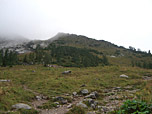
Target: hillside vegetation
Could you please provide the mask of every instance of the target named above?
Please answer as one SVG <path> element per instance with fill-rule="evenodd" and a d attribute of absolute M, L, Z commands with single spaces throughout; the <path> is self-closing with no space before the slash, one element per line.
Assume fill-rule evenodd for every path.
<path fill-rule="evenodd" d="M 152 68 L 152 56 L 150 52 L 143 52 L 138 49 L 138 50 L 130 46 L 129 49 L 127 49 L 121 46 L 120 47 L 109 42 L 102 40 L 98 40 L 100 41 L 93 39 L 89 38 L 80 35 L 68 34 L 61 33 L 51 39 L 44 41 L 36 41 L 30 42 L 23 46 L 31 50 L 31 52 L 24 54 L 20 54 L 18 55 L 18 59 L 14 58 L 12 59 L 11 56 L 6 60 L 10 59 L 9 58 L 15 61 L 17 62 L 15 63 L 9 63 L 6 65 L 23 64 L 45 64 L 43 65 L 50 64 L 57 64 L 61 66 L 66 66 L 72 67 L 70 66 L 77 67 L 88 67 L 102 65 L 113 65 L 126 66 L 130 66 L 134 67 L 135 66 L 150 69 Z M 0 65 L 3 66 L 7 66 L 3 64 L 5 60 L 6 61 L 4 56 L 9 56 L 9 53 L 6 53 L 6 48 L 5 50 L 1 50 L 0 55 Z M 9 51 L 13 53 L 15 52 Z M 32 47 L 34 46 L 35 48 Z"/>
<path fill-rule="evenodd" d="M 48 102 L 53 103 L 51 99 L 56 96 L 64 96 L 66 93 L 71 95 L 74 91 L 78 92 L 84 88 L 89 90 L 89 92 L 96 91 L 100 94 L 98 99 L 99 105 L 108 107 L 108 105 L 113 106 L 110 102 L 116 101 L 120 102 L 115 106 L 119 107 L 122 102 L 128 99 L 138 99 L 143 100 L 149 103 L 152 103 L 152 80 L 144 80 L 142 76 L 152 76 L 152 70 L 146 70 L 138 68 L 122 67 L 114 66 L 96 67 L 84 68 L 62 67 L 50 68 L 37 65 L 25 66 L 19 66 L 15 66 L 12 68 L 7 67 L 3 68 L 0 68 L 0 79 L 9 79 L 11 82 L 0 82 L 0 106 L 1 104 L 0 110 L 3 112 L 7 112 L 8 110 L 12 110 L 12 105 L 19 102 L 23 103 L 27 103 L 33 107 L 31 103 L 35 98 L 35 96 L 34 92 L 39 93 L 44 95 L 48 97 Z M 70 69 L 73 73 L 66 75 L 61 74 L 62 72 Z M 110 91 L 114 88 L 120 88 L 120 90 L 113 95 Z M 122 74 L 126 74 L 130 77 L 127 79 L 121 78 L 118 76 Z M 28 91 L 25 87 L 29 88 L 31 90 L 35 92 Z M 111 98 L 111 100 L 107 100 L 107 98 Z M 46 106 L 49 107 L 49 104 Z M 16 111 L 13 113 L 17 113 Z"/>
<path fill-rule="evenodd" d="M 30 42 L 23 46 L 29 49 L 28 53 L 20 54 L 13 50 L 4 48 L 0 52 L 0 113 L 17 114 L 44 114 L 48 113 L 53 114 L 61 114 L 65 113 L 70 114 L 87 114 L 87 112 L 95 114 L 151 114 L 152 112 L 152 56 L 150 52 L 143 52 L 132 47 L 128 49 L 120 46 L 120 47 L 109 42 L 101 40 L 100 41 L 82 36 L 71 34 L 62 34 L 64 33 L 56 35 L 52 40 L 40 41 Z M 18 110 L 14 108 L 14 104 L 18 103 L 22 103 L 29 105 L 30 109 L 20 109 Z"/>

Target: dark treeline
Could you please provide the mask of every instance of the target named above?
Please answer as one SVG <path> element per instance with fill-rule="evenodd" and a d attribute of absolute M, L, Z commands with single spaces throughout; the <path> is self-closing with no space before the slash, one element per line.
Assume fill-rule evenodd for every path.
<path fill-rule="evenodd" d="M 135 48 L 131 46 L 130 45 L 128 50 L 135 53 L 140 54 L 144 55 L 143 56 L 143 57 L 152 56 L 150 49 L 148 52 L 144 51 L 140 51 L 142 50 L 138 48 L 139 49 L 135 49 Z"/>
<path fill-rule="evenodd" d="M 150 62 L 144 61 L 140 62 L 142 61 L 134 61 L 136 62 L 132 61 L 132 65 L 134 68 L 134 66 L 147 69 L 152 69 L 152 61 Z"/>
<path fill-rule="evenodd" d="M 100 64 L 105 65 L 109 65 L 108 58 L 101 53 L 103 52 L 99 52 L 95 50 L 83 48 L 79 48 L 67 46 L 59 46 L 52 44 L 46 48 L 44 49 L 39 46 L 41 45 L 38 45 L 36 49 L 33 52 L 25 54 L 18 54 L 15 52 L 7 50 L 9 49 L 1 50 L 0 53 L 0 66 L 4 66 L 2 67 L 8 66 L 12 66 L 18 64 L 32 64 L 30 65 L 37 64 L 44 64 L 44 66 L 48 66 L 50 64 L 57 64 L 61 66 L 72 67 L 92 67 L 97 66 Z"/>
<path fill-rule="evenodd" d="M 6 67 L 7 66 L 12 66 L 18 64 L 18 58 L 17 53 L 13 51 L 9 51 L 8 49 L 4 50 L 0 50 L 0 66 Z"/>
<path fill-rule="evenodd" d="M 109 64 L 108 60 L 106 56 L 102 56 L 104 57 L 102 59 L 97 56 L 98 55 L 102 55 L 102 53 L 95 50 L 86 49 L 73 47 L 67 46 L 57 46 L 52 44 L 47 47 L 48 48 L 43 49 L 38 45 L 34 52 L 24 56 L 23 62 L 25 63 L 34 64 L 44 64 L 44 66 L 47 66 L 49 64 L 57 64 L 62 66 L 71 67 L 89 67 L 98 66 L 100 64 L 104 65 L 108 65 Z"/>
<path fill-rule="evenodd" d="M 63 66 L 67 66 L 82 67 L 97 66 L 99 66 L 97 65 L 103 61 L 98 57 L 97 56 L 92 54 L 92 52 L 91 54 L 92 50 L 90 51 L 86 49 L 82 49 L 74 47 L 64 46 L 60 46 L 55 48 L 53 47 L 52 46 L 51 52 L 51 56 L 54 58 L 56 58 L 56 63 Z"/>

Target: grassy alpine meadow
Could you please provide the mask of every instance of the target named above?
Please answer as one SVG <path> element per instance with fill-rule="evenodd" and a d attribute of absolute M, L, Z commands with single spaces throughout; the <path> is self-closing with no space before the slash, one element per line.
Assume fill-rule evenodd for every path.
<path fill-rule="evenodd" d="M 136 98 L 147 102 L 150 103 L 152 102 L 152 80 L 145 80 L 144 81 L 143 76 L 152 76 L 152 70 L 143 69 L 135 67 L 130 67 L 108 66 L 103 66 L 83 68 L 65 67 L 45 67 L 41 65 L 17 65 L 19 66 L 7 67 L 0 67 L 0 79 L 6 79 L 11 81 L 9 82 L 0 82 L 0 111 L 5 113 L 12 110 L 12 105 L 16 104 L 17 103 L 25 103 L 31 105 L 30 103 L 35 99 L 35 95 L 34 92 L 45 95 L 46 96 L 50 98 L 54 97 L 55 96 L 61 96 L 67 94 L 71 94 L 75 91 L 78 92 L 83 89 L 88 89 L 90 93 L 91 92 L 93 91 L 97 91 L 101 97 L 99 97 L 99 103 L 104 101 L 104 99 L 105 95 L 103 91 L 106 89 L 117 87 L 125 88 L 126 87 L 131 86 L 131 89 L 136 89 L 137 91 L 132 95 L 136 96 Z M 70 70 L 73 72 L 70 74 L 62 74 L 63 71 L 68 71 L 66 70 Z M 126 75 L 130 77 L 128 78 L 120 78 L 121 73 Z M 12 113 L 21 113 L 20 111 L 16 111 L 14 112 L 9 112 Z M 127 94 L 126 90 L 122 93 L 127 95 Z M 33 91 L 28 91 L 25 87 L 31 90 Z M 85 85 L 84 88 L 80 86 Z"/>

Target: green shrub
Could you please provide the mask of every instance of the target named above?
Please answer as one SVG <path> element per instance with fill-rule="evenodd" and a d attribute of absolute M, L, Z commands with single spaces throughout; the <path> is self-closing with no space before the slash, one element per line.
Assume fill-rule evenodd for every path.
<path fill-rule="evenodd" d="M 122 106 L 121 106 L 119 110 L 114 113 L 117 114 L 151 114 L 152 112 L 152 103 L 151 105 L 146 103 L 146 102 L 139 101 L 133 100 L 127 100 L 127 102 L 126 100 Z"/>

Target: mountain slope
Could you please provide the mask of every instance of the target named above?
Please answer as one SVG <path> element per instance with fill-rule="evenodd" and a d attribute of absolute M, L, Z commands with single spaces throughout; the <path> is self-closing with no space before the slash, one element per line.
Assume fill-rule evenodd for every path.
<path fill-rule="evenodd" d="M 109 42 L 102 40 L 97 40 L 90 38 L 89 38 L 85 36 L 72 34 L 67 34 L 65 35 L 60 35 L 60 37 L 56 40 L 55 40 L 51 43 L 56 45 L 63 46 L 68 46 L 80 48 L 84 48 L 91 49 L 99 51 L 99 53 L 103 53 L 103 54 L 108 56 L 111 63 L 113 64 L 122 65 L 130 65 L 128 66 L 132 65 L 132 66 L 136 65 L 140 66 L 140 63 L 142 67 L 146 62 L 146 64 L 151 63 L 152 63 L 152 57 L 150 53 L 143 52 L 130 49 L 127 49 L 121 46 L 118 46 Z"/>
<path fill-rule="evenodd" d="M 89 54 L 86 55 L 92 54 L 91 55 L 95 56 L 100 58 L 98 59 L 102 59 L 103 55 L 105 55 L 108 57 L 110 64 L 114 65 L 118 65 L 123 66 L 121 65 L 130 66 L 137 66 L 147 68 L 152 68 L 152 55 L 149 53 L 138 51 L 137 52 L 134 48 L 128 49 L 127 49 L 121 46 L 118 46 L 109 42 L 102 40 L 96 40 L 85 36 L 72 34 L 62 33 L 58 33 L 57 35 L 47 40 L 36 40 L 25 43 L 22 45 L 15 47 L 12 49 L 21 54 L 26 52 L 27 53 L 32 52 L 38 55 L 33 55 L 32 61 L 30 62 L 35 62 L 44 63 L 45 57 L 43 57 L 44 56 L 50 55 L 53 57 L 54 58 L 50 60 L 49 63 L 60 63 L 64 62 L 68 63 L 71 60 L 72 63 L 74 58 L 75 61 L 77 57 L 78 58 L 77 63 L 83 63 L 83 61 L 88 57 L 83 57 L 82 52 L 85 51 Z M 7 45 L 4 45 L 6 40 L 6 38 L 4 42 L 2 42 L 3 46 L 8 46 L 9 43 L 13 43 L 14 42 L 10 42 L 11 40 L 6 41 L 8 42 Z M 75 51 L 77 52 L 75 58 L 73 53 L 71 57 L 70 54 L 72 53 L 69 53 Z M 56 50 L 55 52 L 56 56 L 51 55 L 52 53 L 52 50 Z M 68 50 L 70 50 L 68 54 L 67 54 L 66 50 L 70 49 Z M 54 59 L 58 60 L 54 62 L 50 62 L 54 60 Z M 62 57 L 61 58 L 60 53 L 62 53 Z M 76 63 L 73 65 L 71 66 L 76 66 Z M 15 42 L 14 45 L 16 43 L 14 39 L 13 41 Z M 81 55 L 81 57 L 80 57 L 77 55 Z M 47 58 L 52 58 L 50 57 L 46 57 Z M 45 53 L 48 52 L 48 54 Z M 13 46 L 12 44 L 10 45 Z M 39 55 L 39 59 L 38 57 Z"/>

